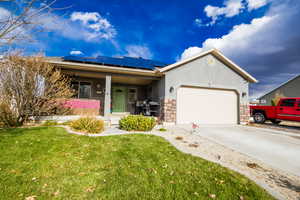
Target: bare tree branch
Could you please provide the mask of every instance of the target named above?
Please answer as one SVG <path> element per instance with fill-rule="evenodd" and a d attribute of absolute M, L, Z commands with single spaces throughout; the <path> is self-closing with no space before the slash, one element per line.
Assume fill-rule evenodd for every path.
<path fill-rule="evenodd" d="M 65 100 L 73 96 L 73 92 L 70 86 L 70 79 L 62 74 L 61 71 L 50 64 L 41 56 L 27 57 L 23 57 L 18 54 L 13 54 L 4 58 L 0 64 L 0 122 L 4 123 L 7 126 L 17 126 L 21 125 L 31 116 L 35 116 L 59 114 L 63 114 L 69 110 L 64 104 Z"/>
<path fill-rule="evenodd" d="M 0 2 L 8 4 L 16 9 L 12 10 L 6 10 L 0 17 L 0 47 L 17 41 L 32 40 L 32 32 L 36 31 L 40 31 L 44 29 L 43 23 L 39 21 L 39 18 L 44 15 L 48 15 L 55 10 L 61 10 L 58 8 L 51 8 L 56 2 L 56 0 L 25 0 L 21 1 L 11 0 L 0 0 Z"/>

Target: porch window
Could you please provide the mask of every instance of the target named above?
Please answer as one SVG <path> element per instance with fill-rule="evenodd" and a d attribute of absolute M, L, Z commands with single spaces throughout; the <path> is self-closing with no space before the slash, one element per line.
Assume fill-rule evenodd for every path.
<path fill-rule="evenodd" d="M 72 84 L 72 89 L 74 90 L 75 94 L 74 93 L 74 98 L 90 98 L 91 96 L 91 83 L 89 82 L 74 81 L 70 84 Z"/>

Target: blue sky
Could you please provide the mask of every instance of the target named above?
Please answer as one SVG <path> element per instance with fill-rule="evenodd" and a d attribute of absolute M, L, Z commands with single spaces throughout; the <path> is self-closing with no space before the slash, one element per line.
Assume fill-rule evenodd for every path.
<path fill-rule="evenodd" d="M 217 48 L 227 56 L 258 79 L 261 83 L 250 86 L 252 98 L 258 96 L 290 78 L 300 73 L 300 29 L 297 25 L 300 18 L 300 0 L 174 0 L 170 1 L 156 0 L 88 0 L 76 0 L 72 1 L 58 0 L 54 7 L 69 7 L 55 12 L 50 15 L 45 15 L 39 19 L 46 31 L 34 35 L 35 43 L 23 44 L 22 48 L 29 54 L 37 52 L 44 52 L 48 56 L 64 56 L 70 54 L 84 56 L 95 56 L 99 55 L 112 56 L 126 55 L 131 56 L 139 56 L 171 63 L 188 57 L 210 48 Z M 0 18 L 6 10 L 11 11 L 6 2 L 0 2 Z"/>

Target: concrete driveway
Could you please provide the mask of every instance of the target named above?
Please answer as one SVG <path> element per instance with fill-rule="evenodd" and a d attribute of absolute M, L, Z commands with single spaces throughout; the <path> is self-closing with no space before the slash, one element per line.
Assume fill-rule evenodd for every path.
<path fill-rule="evenodd" d="M 274 167 L 294 174 L 300 176 L 300 134 L 289 134 L 285 132 L 268 129 L 249 127 L 236 125 L 238 126 L 202 126 L 199 128 L 199 132 L 195 133 L 208 138 L 218 143 L 237 151 L 248 155 Z"/>

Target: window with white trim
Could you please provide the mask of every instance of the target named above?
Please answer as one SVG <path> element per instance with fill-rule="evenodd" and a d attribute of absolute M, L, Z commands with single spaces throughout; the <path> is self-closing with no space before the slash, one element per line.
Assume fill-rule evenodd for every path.
<path fill-rule="evenodd" d="M 74 93 L 74 98 L 91 98 L 91 84 L 90 82 L 78 81 L 72 81 L 71 84 L 71 86 L 75 94 Z"/>

